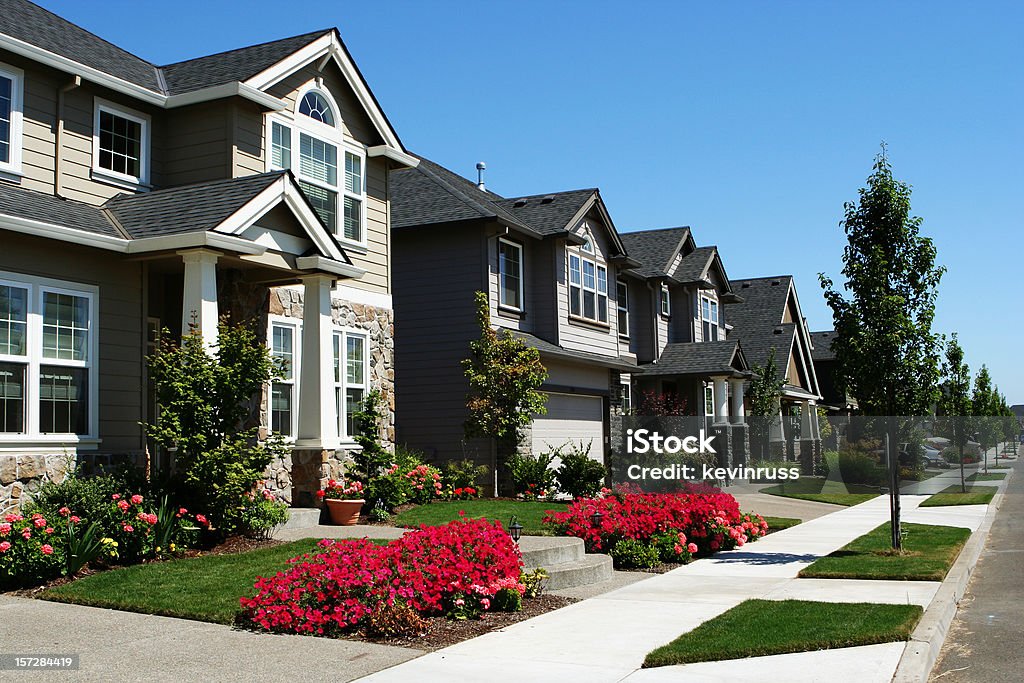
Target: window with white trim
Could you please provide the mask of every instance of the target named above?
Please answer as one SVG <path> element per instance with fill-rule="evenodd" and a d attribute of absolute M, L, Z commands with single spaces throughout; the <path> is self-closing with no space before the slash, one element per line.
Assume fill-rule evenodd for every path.
<path fill-rule="evenodd" d="M 661 315 L 667 317 L 671 315 L 670 292 L 668 284 L 662 284 L 660 290 L 660 309 Z"/>
<path fill-rule="evenodd" d="M 56 435 L 95 436 L 95 394 L 93 387 L 96 358 L 96 288 L 75 289 L 75 285 L 51 280 L 0 272 L 0 440 L 9 435 L 39 436 Z"/>
<path fill-rule="evenodd" d="M 498 300 L 499 306 L 519 311 L 523 311 L 523 249 L 521 245 L 511 241 L 498 238 Z"/>
<path fill-rule="evenodd" d="M 626 283 L 620 280 L 616 280 L 616 297 L 617 319 L 618 333 L 620 337 L 626 338 L 630 337 L 629 328 L 628 297 L 628 289 Z"/>
<path fill-rule="evenodd" d="M 620 386 L 621 388 L 621 409 L 624 415 L 627 415 L 631 413 L 632 407 L 631 384 L 627 382 L 622 382 Z"/>
<path fill-rule="evenodd" d="M 0 170 L 19 174 L 21 170 L 22 133 L 23 71 L 0 63 Z"/>
<path fill-rule="evenodd" d="M 719 338 L 719 317 L 718 302 L 706 297 L 701 297 L 701 314 L 703 341 L 717 341 Z"/>
<path fill-rule="evenodd" d="M 569 267 L 569 311 L 571 315 L 602 323 L 608 323 L 607 270 L 604 265 L 598 264 L 595 260 L 570 252 L 568 257 Z"/>
<path fill-rule="evenodd" d="M 284 118 L 270 118 L 267 133 L 268 169 L 291 169 L 295 173 L 300 187 L 329 231 L 346 241 L 366 245 L 366 187 L 365 156 L 364 151 L 344 142 L 336 106 L 326 92 L 310 88 L 299 98 L 296 112 Z"/>
<path fill-rule="evenodd" d="M 95 106 L 93 144 L 93 170 L 95 174 L 117 180 L 135 184 L 147 184 L 149 180 L 149 169 L 150 119 L 147 115 L 97 99 Z"/>
<path fill-rule="evenodd" d="M 297 393 L 296 380 L 298 373 L 299 342 L 298 337 L 298 325 L 289 322 L 272 321 L 270 328 L 270 341 L 271 355 L 275 363 L 278 376 L 270 385 L 269 426 L 272 431 L 284 437 L 295 437 L 297 418 Z"/>
<path fill-rule="evenodd" d="M 339 436 L 344 439 L 353 439 L 358 433 L 358 427 L 356 423 L 355 414 L 360 410 L 367 393 L 368 383 L 368 355 L 367 350 L 368 340 L 365 334 L 349 331 L 337 330 L 333 336 L 334 378 L 335 394 Z"/>
<path fill-rule="evenodd" d="M 706 417 L 714 417 L 715 413 L 714 396 L 714 387 L 712 383 L 705 383 L 704 390 L 704 413 Z"/>

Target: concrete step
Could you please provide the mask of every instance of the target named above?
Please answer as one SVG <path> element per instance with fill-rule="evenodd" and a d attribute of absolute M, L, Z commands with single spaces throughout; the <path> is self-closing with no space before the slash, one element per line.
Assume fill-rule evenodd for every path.
<path fill-rule="evenodd" d="M 544 566 L 549 576 L 544 588 L 547 591 L 556 591 L 610 581 L 613 577 L 613 562 L 611 556 L 600 554 L 588 554 L 577 560 Z"/>
<path fill-rule="evenodd" d="M 522 536 L 519 545 L 525 567 L 544 567 L 578 560 L 583 558 L 585 554 L 584 543 L 582 539 L 570 537 Z"/>
<path fill-rule="evenodd" d="M 321 510 L 317 508 L 301 508 L 293 507 L 289 509 L 289 516 L 282 529 L 288 530 L 313 528 L 319 525 L 321 517 Z"/>

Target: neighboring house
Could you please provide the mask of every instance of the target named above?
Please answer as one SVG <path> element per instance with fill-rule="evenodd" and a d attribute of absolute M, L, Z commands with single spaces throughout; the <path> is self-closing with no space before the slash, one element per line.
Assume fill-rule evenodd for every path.
<path fill-rule="evenodd" d="M 812 356 L 822 398 L 821 405 L 837 416 L 850 416 L 858 410 L 858 405 L 856 399 L 840 388 L 837 379 L 837 367 L 835 354 L 831 347 L 832 341 L 835 337 L 835 331 L 828 331 L 811 332 Z"/>
<path fill-rule="evenodd" d="M 334 29 L 325 30 L 164 66 L 153 65 L 24 0 L 7 0 L 0 16 L 0 363 L 0 509 L 9 506 L 48 477 L 60 478 L 65 457 L 104 462 L 117 455 L 139 461 L 148 449 L 140 423 L 154 417 L 144 360 L 164 327 L 176 338 L 193 322 L 205 341 L 215 343 L 218 316 L 255 323 L 276 357 L 290 361 L 288 377 L 268 389 L 259 419 L 295 444 L 291 461 L 273 463 L 268 483 L 288 500 L 305 505 L 354 444 L 351 412 L 370 389 L 380 390 L 393 407 L 393 326 L 388 185 L 392 168 L 415 166 Z"/>
<path fill-rule="evenodd" d="M 602 461 L 608 449 L 610 404 L 620 400 L 621 388 L 636 365 L 630 345 L 618 274 L 632 264 L 596 188 L 516 198 L 501 197 L 424 158 L 417 168 L 394 173 L 392 179 L 392 237 L 396 332 L 396 370 L 402 386 L 397 398 L 398 441 L 426 452 L 429 458 L 440 461 L 470 458 L 492 465 L 490 447 L 464 438 L 468 385 L 460 362 L 469 356 L 469 342 L 481 335 L 475 320 L 474 291 L 487 292 L 493 325 L 512 333 L 538 350 L 549 375 L 542 389 L 548 393 L 547 413 L 534 421 L 520 448 L 538 454 L 572 441 L 592 444 L 591 456 Z"/>
<path fill-rule="evenodd" d="M 799 302 L 793 278 L 785 275 L 732 281 L 733 290 L 744 300 L 730 307 L 729 314 L 733 328 L 729 337 L 741 343 L 752 368 L 764 366 L 774 348 L 774 360 L 780 376 L 785 379 L 780 402 L 780 420 L 773 424 L 771 438 L 773 451 L 791 458 L 798 454 L 806 463 L 813 463 L 820 455 L 819 418 L 817 408 L 821 395 L 812 355 L 812 342 Z"/>
<path fill-rule="evenodd" d="M 685 414 L 705 417 L 708 429 L 717 428 L 727 440 L 726 460 L 742 461 L 746 454 L 744 419 L 744 381 L 750 377 L 749 363 L 744 350 L 731 335 L 725 308 L 741 301 L 730 282 L 716 246 L 697 247 L 689 227 L 679 227 L 625 233 L 621 236 L 630 258 L 640 264 L 625 275 L 632 315 L 630 345 L 641 365 L 633 386 L 634 408 L 642 411 L 649 408 L 643 404 L 653 399 L 677 405 L 679 400 L 685 401 Z"/>

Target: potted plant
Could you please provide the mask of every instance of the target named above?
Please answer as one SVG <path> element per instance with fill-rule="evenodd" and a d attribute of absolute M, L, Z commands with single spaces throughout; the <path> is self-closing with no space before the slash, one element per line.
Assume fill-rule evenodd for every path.
<path fill-rule="evenodd" d="M 345 525 L 355 525 L 358 521 L 360 510 L 365 502 L 364 493 L 364 485 L 359 481 L 348 482 L 330 479 L 325 488 L 317 492 L 317 496 L 326 502 L 332 524 Z"/>

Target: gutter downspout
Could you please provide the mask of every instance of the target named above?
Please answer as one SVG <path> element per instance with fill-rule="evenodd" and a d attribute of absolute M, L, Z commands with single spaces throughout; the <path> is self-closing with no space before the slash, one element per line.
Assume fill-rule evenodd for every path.
<path fill-rule="evenodd" d="M 62 140 L 64 128 L 64 114 L 65 94 L 81 85 L 81 76 L 75 75 L 72 81 L 57 89 L 57 116 L 55 136 L 54 177 L 54 195 L 63 198 L 62 189 L 62 172 L 61 168 L 62 150 Z"/>

